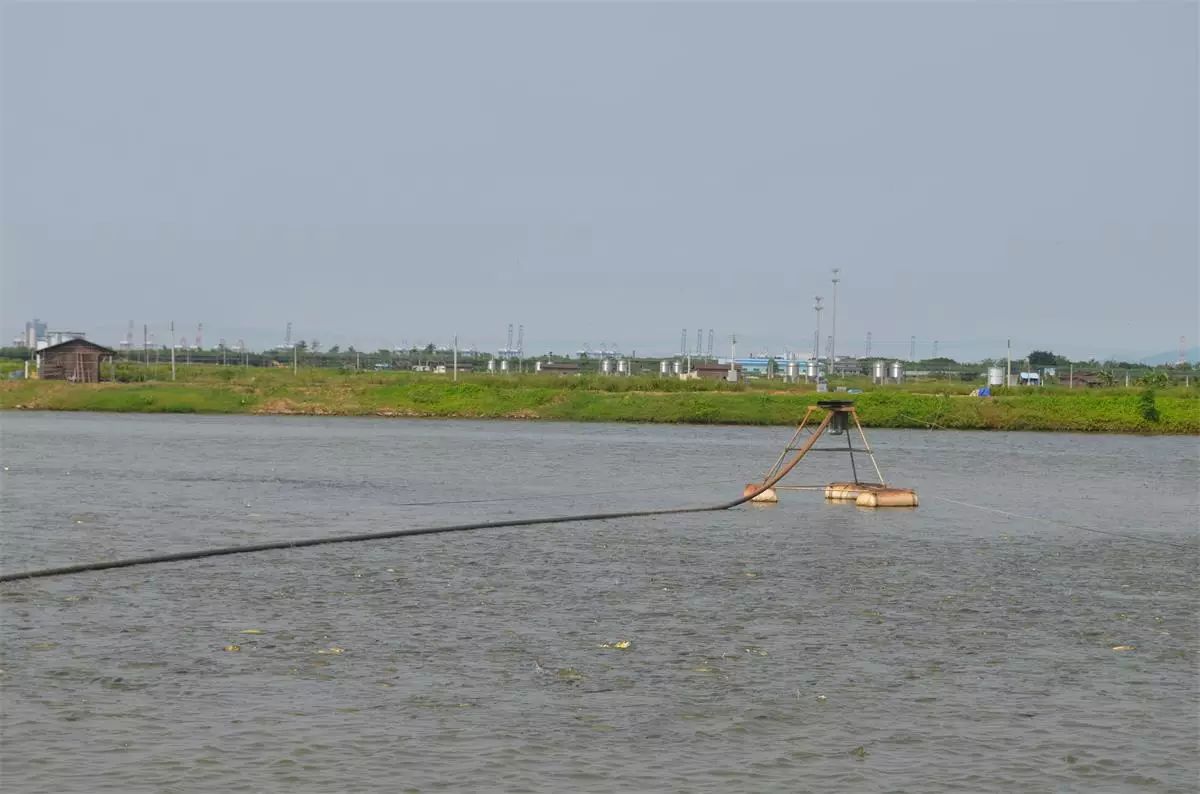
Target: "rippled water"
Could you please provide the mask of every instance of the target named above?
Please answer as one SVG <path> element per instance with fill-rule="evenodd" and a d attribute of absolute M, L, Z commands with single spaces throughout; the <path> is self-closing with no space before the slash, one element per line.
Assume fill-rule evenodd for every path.
<path fill-rule="evenodd" d="M 920 509 L 875 512 L 824 503 L 816 494 L 785 494 L 780 505 L 714 513 L 491 531 L 301 549 L 0 585 L 1 780 L 8 791 L 481 789 L 758 791 L 1194 790 L 1199 776 L 1197 439 L 1030 434 L 872 432 L 887 478 L 920 489 Z M 788 430 L 493 422 L 6 413 L 2 417 L 2 570 L 217 545 L 502 517 L 711 502 L 731 497 L 772 462 Z M 826 456 L 798 469 L 810 483 L 839 477 L 843 456 Z"/>

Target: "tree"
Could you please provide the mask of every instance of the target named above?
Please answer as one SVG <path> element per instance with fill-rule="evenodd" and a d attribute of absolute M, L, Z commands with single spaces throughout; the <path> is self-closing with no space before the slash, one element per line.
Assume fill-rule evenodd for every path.
<path fill-rule="evenodd" d="M 300 340 L 295 343 L 296 349 L 301 352 L 304 352 L 308 347 L 306 340 Z"/>
<path fill-rule="evenodd" d="M 428 343 L 424 349 L 425 354 L 432 354 L 435 349 L 434 343 Z"/>
<path fill-rule="evenodd" d="M 318 353 L 320 348 L 320 344 L 318 339 L 314 338 L 309 344 L 310 350 L 314 353 Z"/>
<path fill-rule="evenodd" d="M 1043 351 L 1035 350 L 1030 353 L 1028 357 L 1028 362 L 1031 367 L 1044 366 L 1055 366 L 1060 358 L 1050 351 Z"/>
<path fill-rule="evenodd" d="M 340 352 L 340 345 L 334 345 L 329 349 L 328 353 L 335 355 Z"/>

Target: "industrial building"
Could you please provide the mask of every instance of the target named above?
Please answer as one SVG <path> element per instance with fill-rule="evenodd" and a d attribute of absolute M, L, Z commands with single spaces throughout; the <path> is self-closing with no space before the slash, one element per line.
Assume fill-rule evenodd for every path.
<path fill-rule="evenodd" d="M 567 375 L 576 375 L 580 374 L 580 366 L 576 363 L 552 361 L 537 361 L 535 367 L 535 371 L 542 374 Z"/>
<path fill-rule="evenodd" d="M 101 381 L 101 363 L 105 361 L 112 362 L 116 354 L 113 350 L 80 338 L 74 338 L 42 348 L 37 354 L 37 365 L 38 377 L 43 379 L 64 380 L 80 383 L 95 383 Z"/>

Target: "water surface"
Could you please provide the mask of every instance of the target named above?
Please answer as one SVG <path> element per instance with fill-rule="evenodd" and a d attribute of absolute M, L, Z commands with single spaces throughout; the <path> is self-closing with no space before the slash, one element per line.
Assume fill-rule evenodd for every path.
<path fill-rule="evenodd" d="M 785 494 L 781 505 L 713 513 L 486 531 L 292 550 L 8 584 L 0 588 L 0 683 L 3 700 L 0 766 L 6 790 L 27 791 L 461 790 L 1110 790 L 1193 791 L 1198 778 L 1197 587 L 1197 441 L 1191 438 L 903 431 L 871 433 L 887 479 L 919 488 L 921 508 L 878 512 L 825 503 L 814 494 Z M 790 433 L 774 429 L 279 417 L 203 417 L 6 413 L 0 419 L 3 458 L 0 563 L 4 571 L 164 551 L 495 518 L 708 503 L 728 499 L 769 465 Z M 828 455 L 796 470 L 808 483 L 844 478 L 844 456 Z"/>

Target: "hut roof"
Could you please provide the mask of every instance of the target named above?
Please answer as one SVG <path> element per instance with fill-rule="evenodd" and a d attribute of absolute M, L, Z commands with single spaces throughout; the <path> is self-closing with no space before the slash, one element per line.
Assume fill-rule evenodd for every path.
<path fill-rule="evenodd" d="M 50 352 L 70 346 L 75 346 L 82 345 L 93 349 L 102 353 L 115 355 L 116 351 L 82 338 L 76 338 L 63 341 L 57 344 L 48 346 L 35 352 L 42 353 Z"/>

